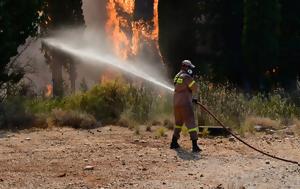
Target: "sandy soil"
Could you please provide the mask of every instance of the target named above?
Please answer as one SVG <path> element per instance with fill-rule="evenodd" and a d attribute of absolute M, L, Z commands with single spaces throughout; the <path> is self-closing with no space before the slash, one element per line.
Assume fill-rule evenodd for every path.
<path fill-rule="evenodd" d="M 226 138 L 204 139 L 198 140 L 204 151 L 199 155 L 190 152 L 190 142 L 188 137 L 182 137 L 181 142 L 183 148 L 177 152 L 169 149 L 170 131 L 168 133 L 168 137 L 156 138 L 154 133 L 142 131 L 140 135 L 136 135 L 128 129 L 114 126 L 109 126 L 89 131 L 85 130 L 76 130 L 69 128 L 54 128 L 45 130 L 25 131 L 14 133 L 0 132 L 0 189 L 15 188 L 62 188 L 66 189 L 81 188 L 176 188 L 211 188 L 219 189 L 224 188 L 233 189 L 237 188 L 262 189 L 287 188 L 300 189 L 300 167 L 271 159 L 256 153 L 238 142 L 231 142 Z M 286 157 L 300 161 L 300 139 L 292 137 L 289 138 L 270 136 L 266 136 L 246 138 L 246 140 L 259 147 L 282 157 Z M 85 170 L 86 166 L 94 166 L 89 170 Z"/>

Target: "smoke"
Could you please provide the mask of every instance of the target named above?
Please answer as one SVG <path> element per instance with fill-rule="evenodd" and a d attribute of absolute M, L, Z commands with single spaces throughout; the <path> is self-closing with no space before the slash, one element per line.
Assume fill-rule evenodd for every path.
<path fill-rule="evenodd" d="M 29 37 L 24 45 L 19 46 L 18 51 L 18 53 L 21 53 L 19 57 L 17 58 L 16 62 L 16 66 L 21 68 L 24 69 L 25 73 L 23 81 L 28 84 L 37 92 L 43 91 L 45 88 L 47 84 L 51 84 L 52 83 L 51 78 L 51 74 L 49 66 L 45 63 L 45 59 L 44 56 L 41 51 L 41 41 L 40 39 L 36 39 Z"/>
<path fill-rule="evenodd" d="M 81 29 L 71 29 L 57 32 L 56 34 L 50 38 L 44 39 L 44 42 L 53 47 L 60 50 L 65 53 L 69 54 L 75 60 L 78 65 L 78 75 L 87 79 L 96 81 L 100 79 L 101 72 L 107 70 L 107 68 L 116 72 L 122 72 L 123 75 L 136 81 L 147 81 L 153 84 L 164 88 L 172 91 L 171 85 L 167 84 L 166 79 L 164 72 L 157 67 L 155 63 L 141 57 L 136 58 L 131 60 L 123 60 L 116 56 L 110 48 L 103 43 L 98 44 L 98 41 L 92 40 L 96 37 L 105 41 L 105 36 L 100 36 L 98 32 L 93 32 L 90 30 L 83 35 L 82 36 Z"/>
<path fill-rule="evenodd" d="M 83 0 L 82 3 L 83 3 L 82 7 L 84 16 L 85 23 L 87 27 L 87 29 L 91 29 L 91 30 L 103 33 L 106 20 L 107 20 L 106 9 L 107 0 Z"/>
<path fill-rule="evenodd" d="M 106 0 L 83 0 L 83 4 L 82 6 L 85 23 L 85 27 L 71 28 L 53 32 L 51 38 L 60 43 L 85 52 L 87 51 L 91 51 L 96 55 L 100 57 L 110 57 L 110 61 L 121 63 L 125 65 L 133 66 L 140 71 L 137 72 L 142 72 L 161 81 L 166 81 L 166 69 L 160 60 L 155 57 L 159 57 L 147 44 L 139 44 L 145 49 L 136 56 L 132 57 L 128 61 L 120 60 L 115 54 L 112 43 L 108 37 L 105 28 L 108 17 L 106 8 L 108 1 Z M 24 65 L 30 63 L 30 69 L 26 75 L 27 80 L 32 82 L 37 91 L 45 90 L 46 86 L 52 83 L 52 79 L 50 67 L 46 62 L 43 54 L 41 51 L 41 40 L 37 40 L 29 46 L 29 47 L 17 61 Z M 86 60 L 73 54 L 72 56 L 76 65 L 76 89 L 79 89 L 80 81 L 84 78 L 89 87 L 99 83 L 101 75 L 109 70 L 113 70 L 117 73 L 120 73 L 120 68 L 115 67 L 111 67 L 107 64 L 97 63 L 91 63 L 91 60 Z M 63 79 L 67 84 L 69 81 L 69 76 L 65 69 L 63 73 Z M 136 76 L 132 76 L 128 73 L 123 75 L 133 80 L 139 80 Z M 150 9 L 149 14 L 154 11 Z"/>

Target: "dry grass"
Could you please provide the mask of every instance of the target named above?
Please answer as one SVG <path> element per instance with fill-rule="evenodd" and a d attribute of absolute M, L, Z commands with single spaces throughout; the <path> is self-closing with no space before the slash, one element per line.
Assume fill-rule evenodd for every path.
<path fill-rule="evenodd" d="M 122 113 L 118 122 L 117 123 L 119 126 L 129 128 L 131 130 L 137 130 L 136 127 L 137 129 L 138 125 L 137 121 L 134 120 L 131 115 L 129 111 L 126 111 Z"/>
<path fill-rule="evenodd" d="M 181 132 L 183 136 L 188 136 L 189 135 L 188 128 L 185 126 L 183 126 Z"/>
<path fill-rule="evenodd" d="M 158 138 L 162 137 L 166 137 L 167 135 L 166 136 L 166 131 L 167 131 L 165 127 L 159 127 L 156 131 L 156 137 Z"/>
<path fill-rule="evenodd" d="M 157 120 L 152 120 L 151 123 L 152 126 L 158 126 L 162 125 L 161 121 Z"/>
<path fill-rule="evenodd" d="M 44 128 L 44 129 L 49 127 L 47 120 L 48 119 L 48 115 L 46 114 L 36 114 L 35 117 L 34 122 L 33 120 L 32 126 L 36 128 Z"/>
<path fill-rule="evenodd" d="M 134 132 L 136 135 L 140 135 L 140 125 L 136 124 L 134 127 Z"/>
<path fill-rule="evenodd" d="M 253 134 L 256 132 L 255 127 L 256 126 L 261 126 L 261 131 L 265 131 L 269 129 L 273 130 L 277 130 L 282 129 L 283 126 L 282 125 L 280 120 L 275 120 L 268 118 L 262 117 L 248 116 L 250 117 L 246 117 L 246 118 L 239 128 L 238 127 L 237 131 L 241 136 L 245 136 L 247 134 Z"/>
<path fill-rule="evenodd" d="M 199 135 L 204 138 L 208 137 L 210 133 L 208 129 L 209 128 L 204 128 L 202 132 L 199 132 Z"/>
<path fill-rule="evenodd" d="M 293 132 L 298 136 L 300 136 L 300 120 L 296 118 L 294 118 L 292 122 L 293 122 L 292 129 Z"/>
<path fill-rule="evenodd" d="M 122 127 L 130 128 L 130 124 L 131 126 L 130 121 L 131 120 L 121 117 L 119 121 L 118 120 L 117 124 Z"/>
<path fill-rule="evenodd" d="M 85 129 L 90 129 L 94 128 L 98 126 L 98 124 L 95 118 L 91 115 L 84 113 L 73 111 L 66 111 L 59 109 L 54 109 L 51 114 L 52 121 L 54 125 L 61 126 L 67 126 L 72 127 L 78 129 L 78 128 Z"/>
<path fill-rule="evenodd" d="M 266 128 L 275 129 L 276 130 L 281 128 L 281 125 L 280 120 L 273 120 L 269 118 L 261 117 L 257 117 L 251 116 L 246 118 L 245 123 L 249 124 L 249 126 L 254 127 L 256 125 L 263 126 L 261 127 Z"/>

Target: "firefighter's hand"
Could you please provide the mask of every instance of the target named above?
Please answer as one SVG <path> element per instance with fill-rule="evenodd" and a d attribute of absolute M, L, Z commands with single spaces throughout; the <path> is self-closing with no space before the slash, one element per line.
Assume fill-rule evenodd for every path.
<path fill-rule="evenodd" d="M 197 98 L 193 98 L 192 101 L 193 103 L 197 104 L 198 103 L 198 99 Z"/>

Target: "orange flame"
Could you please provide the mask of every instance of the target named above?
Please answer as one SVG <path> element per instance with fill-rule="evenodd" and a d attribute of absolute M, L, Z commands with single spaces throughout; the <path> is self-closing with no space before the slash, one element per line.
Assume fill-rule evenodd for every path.
<path fill-rule="evenodd" d="M 135 0 L 115 0 L 115 2 L 119 4 L 119 5 L 123 10 L 124 11 L 129 14 L 133 14 L 134 10 L 135 2 Z"/>
<path fill-rule="evenodd" d="M 46 91 L 47 89 L 45 96 L 48 97 L 52 96 L 53 90 L 53 86 L 50 84 L 49 83 L 46 87 Z"/>
<path fill-rule="evenodd" d="M 117 73 L 110 69 L 106 69 L 104 73 L 101 75 L 100 79 L 100 83 L 103 84 L 104 84 L 116 79 L 117 77 Z"/>
<path fill-rule="evenodd" d="M 115 53 L 122 59 L 126 59 L 129 57 L 137 55 L 140 49 L 140 46 L 141 40 L 148 42 L 154 42 L 159 54 L 160 54 L 158 46 L 158 35 L 159 31 L 158 20 L 158 4 L 159 0 L 154 0 L 153 9 L 153 19 L 150 21 L 139 20 L 135 21 L 133 19 L 134 16 L 135 0 L 109 0 L 106 7 L 108 15 L 108 19 L 106 23 L 106 31 L 110 38 L 112 42 Z M 121 11 L 124 14 L 120 14 Z"/>
<path fill-rule="evenodd" d="M 158 6 L 159 0 L 154 0 L 154 16 L 153 20 L 154 24 L 154 29 L 152 33 L 152 39 L 156 41 L 157 42 L 158 42 L 159 30 L 159 23 Z"/>
<path fill-rule="evenodd" d="M 126 21 L 125 19 L 119 16 L 116 7 L 116 3 L 124 6 L 120 6 L 126 11 L 131 12 L 131 10 L 129 6 L 128 8 L 124 5 L 131 5 L 133 0 L 109 0 L 106 8 L 108 13 L 108 20 L 106 24 L 106 31 L 110 36 L 110 38 L 112 41 L 114 48 L 116 54 L 123 59 L 127 59 L 128 55 L 128 49 L 130 45 L 130 43 L 127 37 L 125 32 L 121 29 L 121 26 L 124 26 Z M 133 8 L 132 11 L 133 13 Z"/>

